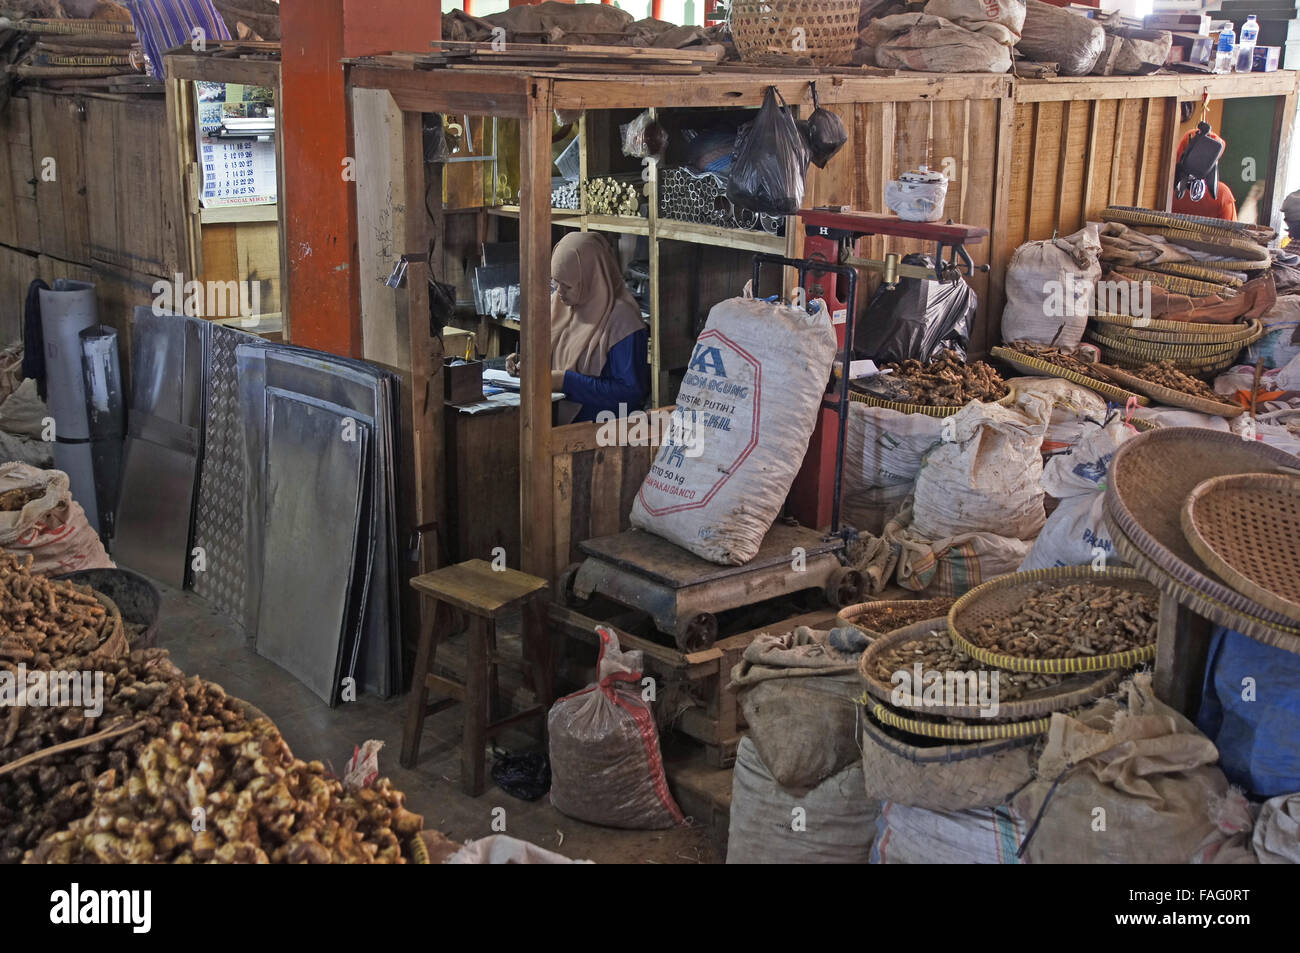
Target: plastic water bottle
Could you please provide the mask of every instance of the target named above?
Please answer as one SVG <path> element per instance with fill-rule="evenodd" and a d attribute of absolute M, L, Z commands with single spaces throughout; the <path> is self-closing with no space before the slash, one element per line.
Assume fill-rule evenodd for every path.
<path fill-rule="evenodd" d="M 1214 73 L 1232 73 L 1235 62 L 1235 33 L 1230 23 L 1220 32 L 1216 53 L 1214 69 Z"/>
<path fill-rule="evenodd" d="M 1250 72 L 1253 67 L 1253 57 L 1259 30 L 1256 15 L 1250 15 L 1242 27 L 1237 51 L 1236 72 Z"/>

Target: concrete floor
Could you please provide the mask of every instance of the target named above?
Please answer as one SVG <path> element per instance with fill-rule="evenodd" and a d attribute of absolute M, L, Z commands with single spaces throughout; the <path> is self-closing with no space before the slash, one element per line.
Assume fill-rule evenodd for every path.
<path fill-rule="evenodd" d="M 424 815 L 426 828 L 437 829 L 458 842 L 502 832 L 576 859 L 608 863 L 713 863 L 722 861 L 722 853 L 703 825 L 664 831 L 621 831 L 589 825 L 558 813 L 546 798 L 531 803 L 511 797 L 490 782 L 483 796 L 471 799 L 460 790 L 459 748 L 462 724 L 459 705 L 427 718 L 417 765 L 408 771 L 398 764 L 405 696 L 386 700 L 364 695 L 333 710 L 292 676 L 254 652 L 238 629 L 194 594 L 162 587 L 164 592 L 158 645 L 169 649 L 175 662 L 189 674 L 198 674 L 263 710 L 277 725 L 295 754 L 305 760 L 320 759 L 340 775 L 357 744 L 369 739 L 384 740 L 379 770 L 407 795 L 408 808 Z M 501 741 L 511 751 L 523 751 L 538 744 L 525 733 L 509 733 Z M 457 645 L 454 639 L 438 657 L 456 668 Z M 505 831 L 493 830 L 494 809 L 504 808 Z M 502 651 L 510 652 L 503 632 Z"/>

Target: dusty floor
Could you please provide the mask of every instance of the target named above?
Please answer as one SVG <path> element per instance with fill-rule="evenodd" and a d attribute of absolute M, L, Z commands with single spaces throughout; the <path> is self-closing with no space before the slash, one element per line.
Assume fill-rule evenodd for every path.
<path fill-rule="evenodd" d="M 365 695 L 333 710 L 294 678 L 253 651 L 233 624 L 192 593 L 165 589 L 158 645 L 169 649 L 176 663 L 188 673 L 201 675 L 263 710 L 278 726 L 297 757 L 321 760 L 340 774 L 355 746 L 368 739 L 381 739 L 387 744 L 380 755 L 380 769 L 407 795 L 409 807 L 425 816 L 426 825 L 460 842 L 503 832 L 493 829 L 494 810 L 504 808 L 505 833 L 571 857 L 605 863 L 713 863 L 722 861 L 722 847 L 714 842 L 704 826 L 664 831 L 622 831 L 591 826 L 559 814 L 546 798 L 531 803 L 511 797 L 491 783 L 481 797 L 470 798 L 459 787 L 460 705 L 428 717 L 416 767 L 408 771 L 398 764 L 405 696 L 384 700 Z M 524 750 L 538 743 L 524 733 L 511 733 L 501 739 L 510 750 Z M 454 640 L 438 658 L 455 668 L 456 646 Z"/>

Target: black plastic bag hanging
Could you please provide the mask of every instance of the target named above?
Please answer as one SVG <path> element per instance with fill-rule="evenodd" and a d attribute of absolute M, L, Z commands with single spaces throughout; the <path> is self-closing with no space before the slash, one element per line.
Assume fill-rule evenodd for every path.
<path fill-rule="evenodd" d="M 892 290 L 883 284 L 877 289 L 855 327 L 854 348 L 856 359 L 872 359 L 878 364 L 914 359 L 927 362 L 946 348 L 955 350 L 965 359 L 971 324 L 977 308 L 978 299 L 974 290 L 963 280 L 947 282 L 914 278 L 901 278 Z M 923 266 L 933 271 L 934 263 L 928 255 L 912 254 L 902 258 L 903 263 Z"/>
<path fill-rule="evenodd" d="M 811 156 L 809 147 L 775 86 L 768 88 L 762 107 L 743 140 L 737 142 L 726 192 L 727 198 L 736 206 L 756 212 L 782 216 L 795 214 L 802 205 L 805 189 L 805 179 Z"/>
<path fill-rule="evenodd" d="M 815 83 L 810 84 L 814 108 L 806 123 L 806 136 L 811 152 L 811 162 L 823 170 L 831 158 L 844 146 L 848 139 L 848 131 L 841 117 L 820 106 Z"/>

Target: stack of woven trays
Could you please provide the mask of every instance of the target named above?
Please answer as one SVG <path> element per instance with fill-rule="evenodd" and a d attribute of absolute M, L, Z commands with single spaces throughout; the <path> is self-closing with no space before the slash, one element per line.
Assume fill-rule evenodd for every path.
<path fill-rule="evenodd" d="M 1241 276 L 1254 277 L 1272 267 L 1267 244 L 1275 233 L 1269 228 L 1202 217 L 1111 205 L 1102 212 L 1103 221 L 1120 223 L 1148 234 L 1161 236 L 1184 249 L 1212 254 L 1217 258 L 1203 261 L 1150 263 L 1144 267 L 1115 267 L 1111 278 L 1157 285 L 1172 293 L 1193 297 L 1232 297 L 1243 284 Z M 1154 320 L 1147 316 L 1101 312 L 1093 315 L 1086 338 L 1101 349 L 1103 361 L 1124 368 L 1136 368 L 1148 363 L 1170 360 L 1184 373 L 1207 377 L 1233 365 L 1242 349 L 1258 340 L 1265 331 L 1258 320 L 1225 324 Z"/>
<path fill-rule="evenodd" d="M 864 653 L 858 667 L 866 689 L 863 702 L 869 721 L 911 737 L 962 743 L 1038 737 L 1047 731 L 1052 712 L 1076 710 L 1117 687 L 1125 671 L 1154 658 L 1155 643 L 1116 653 L 1048 659 L 1015 656 L 984 649 L 971 642 L 968 634 L 981 623 L 1015 613 L 1029 596 L 1048 587 L 1087 583 L 1122 589 L 1153 591 L 1150 583 L 1130 569 L 1096 570 L 1086 566 L 1032 571 L 1006 575 L 971 590 L 953 605 L 947 618 L 913 624 L 876 638 Z M 898 685 L 881 679 L 876 664 L 883 655 L 909 643 L 945 636 L 971 660 L 971 669 L 961 675 L 983 674 L 986 679 L 996 673 L 1000 681 L 1021 673 L 1061 676 L 1057 684 L 1032 689 L 1019 698 L 998 703 L 996 715 L 969 699 L 965 705 L 946 698 L 942 703 L 898 690 Z"/>
<path fill-rule="evenodd" d="M 1226 581 L 1204 560 L 1184 529 L 1183 510 L 1202 485 L 1221 477 L 1238 474 L 1297 474 L 1299 462 L 1293 455 L 1258 441 L 1246 441 L 1233 434 L 1199 428 L 1166 428 L 1143 434 L 1122 444 L 1111 463 L 1104 502 L 1105 513 L 1117 555 L 1169 596 L 1201 616 L 1270 645 L 1300 654 L 1300 624 L 1276 605 L 1266 605 Z M 1296 554 L 1287 523 L 1277 518 L 1265 526 L 1244 519 L 1239 527 L 1240 544 L 1266 551 L 1274 561 L 1294 560 Z"/>

